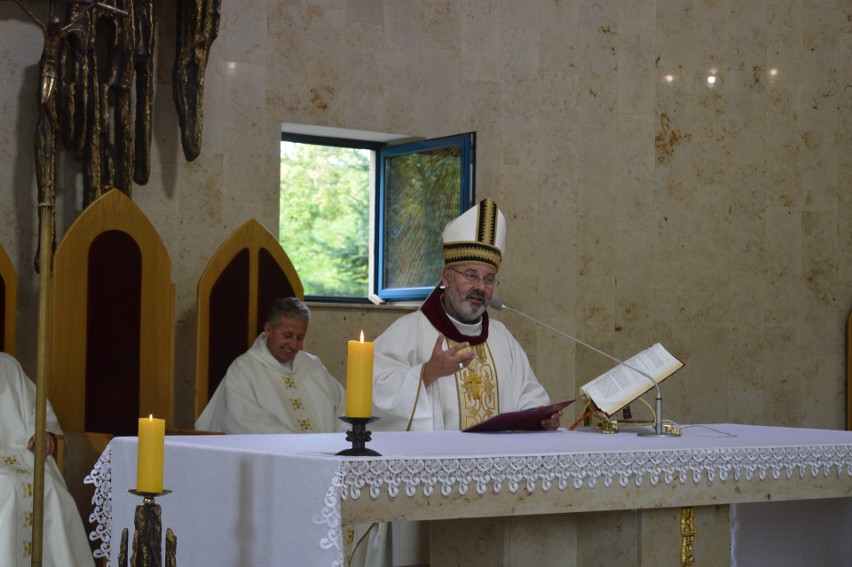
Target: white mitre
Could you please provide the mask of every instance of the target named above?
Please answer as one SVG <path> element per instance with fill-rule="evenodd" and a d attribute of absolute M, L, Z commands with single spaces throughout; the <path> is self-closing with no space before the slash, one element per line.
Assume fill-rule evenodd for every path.
<path fill-rule="evenodd" d="M 490 197 L 486 197 L 478 204 L 447 224 L 443 232 L 443 251 L 445 267 L 460 264 L 477 263 L 487 265 L 499 270 L 505 245 L 506 225 L 504 216 Z"/>

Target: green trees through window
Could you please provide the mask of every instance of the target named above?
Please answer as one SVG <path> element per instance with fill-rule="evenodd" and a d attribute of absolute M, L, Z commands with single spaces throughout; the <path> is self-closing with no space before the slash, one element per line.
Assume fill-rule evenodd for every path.
<path fill-rule="evenodd" d="M 369 292 L 368 269 L 369 243 L 370 150 L 289 142 L 282 142 L 281 161 L 280 222 L 281 243 L 299 273 L 306 295 L 338 297 L 367 297 Z"/>

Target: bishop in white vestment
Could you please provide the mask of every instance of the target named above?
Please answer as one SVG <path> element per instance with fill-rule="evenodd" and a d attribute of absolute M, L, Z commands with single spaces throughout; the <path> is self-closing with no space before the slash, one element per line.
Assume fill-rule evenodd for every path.
<path fill-rule="evenodd" d="M 32 446 L 35 427 L 36 387 L 13 357 L 0 352 L 0 564 L 4 567 L 30 567 L 32 558 L 33 490 L 34 453 L 27 447 Z M 46 567 L 77 567 L 94 566 L 94 561 L 80 516 L 57 465 L 52 456 L 45 459 L 42 564 Z M 46 417 L 46 430 L 56 435 L 62 434 L 55 414 L 48 402 Z"/>
<path fill-rule="evenodd" d="M 496 278 L 505 245 L 505 218 L 491 199 L 487 198 L 446 225 L 443 235 L 444 265 L 440 282 L 418 311 L 401 317 L 376 339 L 374 346 L 373 414 L 382 418 L 371 425 L 375 429 L 398 430 L 462 430 L 502 413 L 538 407 L 550 403 L 550 398 L 537 379 L 522 348 L 502 323 L 489 320 L 486 307 L 498 283 Z M 391 549 L 387 524 L 378 524 L 364 540 L 366 549 L 358 551 L 368 565 L 387 565 L 390 556 L 394 564 L 420 564 L 428 562 L 428 552 L 408 553 L 413 549 L 421 549 L 429 539 L 424 524 L 393 524 L 391 530 L 399 532 L 398 543 Z M 557 413 L 542 421 L 542 429 L 557 429 L 561 414 Z"/>
<path fill-rule="evenodd" d="M 404 430 L 462 430 L 501 413 L 538 407 L 550 403 L 549 396 L 538 381 L 521 346 L 502 323 L 490 320 L 486 308 L 497 285 L 496 277 L 505 244 L 505 219 L 493 201 L 488 197 L 446 226 L 443 235 L 444 266 L 441 285 L 436 287 L 418 311 L 401 317 L 376 339 L 373 393 L 374 413 L 382 418 L 373 425 L 377 429 Z M 542 423 L 542 428 L 555 429 L 559 423 L 558 414 Z"/>

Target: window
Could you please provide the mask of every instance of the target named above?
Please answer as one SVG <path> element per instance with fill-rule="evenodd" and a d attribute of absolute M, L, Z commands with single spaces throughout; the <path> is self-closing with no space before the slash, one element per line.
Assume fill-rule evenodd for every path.
<path fill-rule="evenodd" d="M 473 156 L 475 135 L 471 133 L 444 138 L 400 144 L 394 137 L 366 133 L 285 125 L 281 143 L 280 230 L 279 239 L 299 274 L 308 299 L 321 301 L 416 300 L 425 298 L 437 282 L 442 264 L 441 232 L 446 224 L 474 203 L 473 179 Z"/>

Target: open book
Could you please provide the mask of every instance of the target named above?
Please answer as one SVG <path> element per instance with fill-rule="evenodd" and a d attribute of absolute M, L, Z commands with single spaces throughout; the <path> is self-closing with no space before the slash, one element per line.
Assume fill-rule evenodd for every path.
<path fill-rule="evenodd" d="M 656 343 L 579 388 L 581 398 L 591 401 L 597 408 L 608 416 L 611 416 L 656 386 L 651 379 L 658 384 L 683 367 L 684 363 L 668 352 L 660 343 Z"/>

